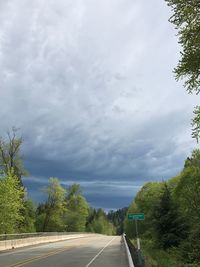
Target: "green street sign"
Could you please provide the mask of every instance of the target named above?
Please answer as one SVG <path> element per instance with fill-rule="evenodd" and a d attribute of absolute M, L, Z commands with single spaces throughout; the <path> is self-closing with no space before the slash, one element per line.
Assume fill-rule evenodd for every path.
<path fill-rule="evenodd" d="M 128 220 L 131 220 L 129 221 L 134 220 L 144 220 L 144 214 L 142 213 L 138 214 L 128 214 Z"/>

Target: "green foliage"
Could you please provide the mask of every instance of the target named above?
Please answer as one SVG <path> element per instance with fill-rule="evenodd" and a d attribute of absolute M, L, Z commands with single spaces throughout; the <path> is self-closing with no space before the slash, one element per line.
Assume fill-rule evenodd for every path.
<path fill-rule="evenodd" d="M 45 219 L 45 215 L 46 217 L 45 210 L 43 213 L 39 213 L 41 212 L 37 210 L 36 213 L 36 219 L 35 224 L 36 232 L 43 232 L 43 227 Z"/>
<path fill-rule="evenodd" d="M 193 112 L 195 116 L 193 119 L 192 124 L 192 137 L 196 139 L 198 144 L 199 140 L 200 132 L 200 106 L 196 106 Z"/>
<path fill-rule="evenodd" d="M 37 218 L 43 226 L 42 227 L 42 231 L 61 231 L 65 230 L 66 227 L 63 220 L 64 214 L 66 210 L 64 201 L 65 199 L 65 190 L 60 184 L 58 179 L 56 178 L 50 178 L 49 181 L 49 185 L 42 190 L 47 194 L 48 198 L 45 204 L 44 212 L 44 216 L 43 213 L 38 214 Z M 39 224 L 37 220 L 36 225 L 37 227 Z"/>
<path fill-rule="evenodd" d="M 171 193 L 172 197 L 173 198 L 177 187 L 180 182 L 181 176 L 181 174 L 179 174 L 176 176 L 171 178 L 167 181 L 167 185 Z"/>
<path fill-rule="evenodd" d="M 114 235 L 115 233 L 115 229 L 112 223 L 109 222 L 104 216 L 100 216 L 100 217 L 94 219 L 90 225 L 89 224 L 88 229 L 92 232 L 101 234 Z"/>
<path fill-rule="evenodd" d="M 93 210 L 90 210 L 90 216 L 89 214 L 90 221 L 87 225 L 87 230 L 88 232 L 92 232 L 102 234 L 112 235 L 116 234 L 116 229 L 114 225 L 108 219 L 105 213 L 102 209 L 98 209 L 97 212 L 95 209 L 91 209 Z"/>
<path fill-rule="evenodd" d="M 177 187 L 176 192 L 178 199 L 179 197 L 179 202 L 181 206 L 182 210 L 186 215 L 191 216 L 194 220 L 199 221 L 200 219 L 200 167 L 193 166 L 189 166 L 183 170 L 181 177 L 180 182 Z"/>
<path fill-rule="evenodd" d="M 162 193 L 162 183 L 158 182 L 148 182 L 150 183 L 146 183 L 138 193 L 135 198 L 135 199 L 130 206 L 127 213 L 144 213 L 145 215 L 145 220 L 140 222 L 138 225 L 140 234 L 144 234 L 147 237 L 152 238 L 154 233 L 154 229 L 152 224 L 154 207 L 155 207 L 160 199 L 160 197 Z M 129 237 L 135 237 L 136 235 L 134 222 L 130 221 L 126 218 L 124 223 L 125 225 L 125 230 Z"/>
<path fill-rule="evenodd" d="M 150 240 L 144 240 L 146 239 L 142 240 L 141 239 L 141 243 L 143 254 L 145 258 L 145 267 L 191 267 L 197 267 L 200 265 L 193 264 L 187 265 L 189 264 L 184 264 L 184 263 L 180 261 L 179 257 L 177 254 L 177 249 L 175 249 L 173 248 L 167 251 L 162 250 L 154 247 L 154 243 Z"/>
<path fill-rule="evenodd" d="M 185 161 L 185 165 L 183 170 L 181 174 L 180 181 L 175 191 L 175 196 L 180 207 L 181 212 L 184 216 L 189 225 L 188 237 L 182 243 L 180 249 L 181 255 L 184 260 L 189 263 L 199 263 L 200 261 L 199 255 L 200 243 L 200 228 L 199 224 L 200 218 L 200 150 L 197 149 L 193 151 L 192 156 Z"/>
<path fill-rule="evenodd" d="M 22 198 L 23 194 L 23 190 L 22 187 L 20 187 L 18 178 L 16 176 L 12 170 L 8 171 L 5 175 L 0 178 L 0 233 L 13 233 L 19 229 L 17 229 L 18 223 L 23 221 L 23 217 L 21 214 L 21 210 L 24 209 Z"/>
<path fill-rule="evenodd" d="M 163 192 L 160 198 L 159 204 L 155 206 L 154 211 L 154 226 L 156 235 L 157 243 L 158 244 L 160 248 L 166 249 L 172 247 L 177 247 L 180 243 L 182 239 L 186 238 L 186 227 L 179 213 L 177 205 L 173 202 L 171 197 L 171 193 L 166 183 L 164 183 L 163 190 Z"/>
<path fill-rule="evenodd" d="M 192 228 L 189 234 L 187 239 L 184 240 L 181 245 L 180 250 L 182 261 L 189 263 L 199 264 L 198 267 L 200 264 L 200 252 L 199 254 L 200 248 L 200 227 L 199 223 Z"/>
<path fill-rule="evenodd" d="M 200 260 L 199 255 L 200 247 L 200 229 L 199 225 L 200 217 L 200 150 L 197 149 L 192 152 L 192 156 L 187 158 L 182 172 L 178 175 L 165 182 L 153 183 L 146 183 L 138 193 L 128 209 L 128 213 L 136 213 L 141 212 L 145 214 L 145 222 L 138 222 L 140 237 L 143 238 L 147 244 L 148 242 L 148 251 L 150 251 L 153 259 L 152 262 L 152 266 L 200 266 Z M 135 227 L 134 222 L 125 220 L 125 231 L 129 237 L 135 237 Z M 157 258 L 153 257 L 158 254 Z M 160 257 L 163 253 L 163 258 Z M 158 265 L 155 264 L 157 260 Z"/>
<path fill-rule="evenodd" d="M 191 157 L 186 159 L 184 168 L 180 176 L 180 180 L 176 188 L 175 192 L 175 196 L 182 212 L 185 216 L 190 218 L 189 220 L 192 226 L 193 226 L 199 222 L 200 218 L 200 150 L 197 149 L 192 152 L 192 156 Z"/>
<path fill-rule="evenodd" d="M 92 222 L 96 216 L 97 212 L 96 209 L 95 209 L 91 207 L 90 207 L 88 211 L 88 215 L 86 223 L 86 230 L 88 230 L 88 225 L 92 223 Z"/>
<path fill-rule="evenodd" d="M 33 203 L 29 198 L 28 200 L 24 200 L 23 203 L 24 207 L 21 213 L 23 217 L 23 221 L 19 224 L 19 231 L 23 233 L 28 233 L 35 232 L 36 230 L 35 226 L 36 214 L 36 209 Z"/>
<path fill-rule="evenodd" d="M 107 215 L 107 217 L 109 220 L 109 221 L 113 223 L 116 228 L 117 234 L 117 235 L 121 235 L 124 231 L 123 223 L 126 217 L 126 215 L 128 208 L 124 207 L 126 208 L 119 209 L 115 211 L 111 210 Z"/>
<path fill-rule="evenodd" d="M 89 210 L 88 204 L 84 197 L 81 194 L 80 185 L 74 184 L 67 188 L 66 206 L 67 210 L 65 214 L 65 221 L 67 228 L 68 231 L 75 232 L 81 232 L 85 231 L 86 221 L 88 216 Z"/>
<path fill-rule="evenodd" d="M 195 92 L 197 95 L 200 91 L 200 7 L 199 0 L 192 0 L 188 1 L 182 0 L 165 0 L 172 9 L 173 13 L 172 17 L 170 18 L 170 22 L 174 24 L 177 30 L 178 30 L 179 42 L 182 48 L 181 57 L 177 66 L 175 70 L 176 78 L 181 79 L 179 78 L 185 79 L 185 86 L 188 92 L 191 93 Z M 192 136 L 198 140 L 200 133 L 200 107 L 196 107 L 194 111 L 195 117 L 192 124 L 193 128 Z"/>
<path fill-rule="evenodd" d="M 172 17 L 170 18 L 170 22 L 173 23 L 178 30 L 179 42 L 182 47 L 181 58 L 177 67 L 175 70 L 176 76 L 177 74 L 177 79 L 182 78 L 186 78 L 185 85 L 188 91 L 191 92 L 196 91 L 194 92 L 199 93 L 200 89 L 200 78 L 199 80 L 200 72 L 200 7 L 199 0 L 183 1 L 185 0 L 166 0 L 167 4 L 172 7 L 173 13 Z"/>
<path fill-rule="evenodd" d="M 66 190 L 60 185 L 58 180 L 54 178 L 50 178 L 48 186 L 44 190 L 48 196 L 46 203 L 40 203 L 37 208 L 36 215 L 36 230 L 40 232 L 45 231 L 59 231 L 78 232 L 82 232 L 86 231 L 99 233 L 106 234 L 115 234 L 116 230 L 114 226 L 107 218 L 105 212 L 101 209 L 97 210 L 90 208 L 85 198 L 81 194 L 80 185 L 76 184 L 69 186 Z"/>
<path fill-rule="evenodd" d="M 136 237 L 135 226 L 134 222 L 128 220 L 127 215 L 124 222 L 124 228 L 125 232 L 128 236 L 130 238 L 134 238 Z M 138 211 L 139 213 L 138 208 L 136 204 L 135 201 L 133 201 L 128 209 L 127 214 L 130 213 L 138 213 Z"/>
<path fill-rule="evenodd" d="M 70 199 L 72 197 L 81 195 L 81 189 L 79 184 L 73 183 L 75 184 L 73 184 L 66 189 L 67 195 L 67 199 Z"/>

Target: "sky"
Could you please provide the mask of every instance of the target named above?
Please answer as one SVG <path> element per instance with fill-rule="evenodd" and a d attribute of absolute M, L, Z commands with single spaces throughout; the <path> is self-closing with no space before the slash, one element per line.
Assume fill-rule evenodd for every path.
<path fill-rule="evenodd" d="M 167 21 L 172 13 L 164 0 L 103 0 L 99 1 L 95 0 L 0 0 L 0 135 L 5 136 L 6 132 L 14 126 L 20 129 L 19 134 L 23 136 L 24 141 L 22 149 L 25 166 L 30 175 L 24 178 L 24 182 L 27 187 L 29 195 L 36 203 L 44 199 L 44 194 L 41 190 L 51 176 L 59 178 L 64 187 L 78 182 L 90 205 L 96 208 L 117 209 L 129 205 L 137 192 L 145 182 L 167 179 L 178 174 L 183 167 L 184 161 L 198 145 L 191 137 L 191 120 L 193 116 L 193 109 L 199 102 L 199 96 L 187 94 L 183 86 L 183 81 L 176 82 L 173 71 L 180 57 L 180 48 L 174 27 Z"/>

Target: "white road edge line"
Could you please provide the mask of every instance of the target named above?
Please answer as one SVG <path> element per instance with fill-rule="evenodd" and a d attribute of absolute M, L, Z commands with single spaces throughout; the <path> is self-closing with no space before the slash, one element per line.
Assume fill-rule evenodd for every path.
<path fill-rule="evenodd" d="M 101 249 L 98 253 L 99 254 L 95 254 L 97 255 L 84 267 L 89 267 L 95 260 L 104 250 L 107 246 L 109 246 L 110 243 L 115 239 L 116 239 L 117 236 L 113 237 L 115 238 L 111 238 L 113 239 L 109 241 L 106 245 L 106 246 Z"/>

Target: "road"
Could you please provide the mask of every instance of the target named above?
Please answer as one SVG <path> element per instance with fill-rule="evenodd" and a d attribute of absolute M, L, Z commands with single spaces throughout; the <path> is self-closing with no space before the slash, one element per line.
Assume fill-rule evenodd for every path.
<path fill-rule="evenodd" d="M 29 267 L 103 267 L 124 267 L 128 266 L 124 245 L 121 241 L 121 237 L 117 236 L 112 236 L 94 235 L 96 236 L 75 239 L 40 245 L 18 249 L 12 251 L 2 252 L 0 254 L 0 267 L 22 267 L 20 266 Z"/>

